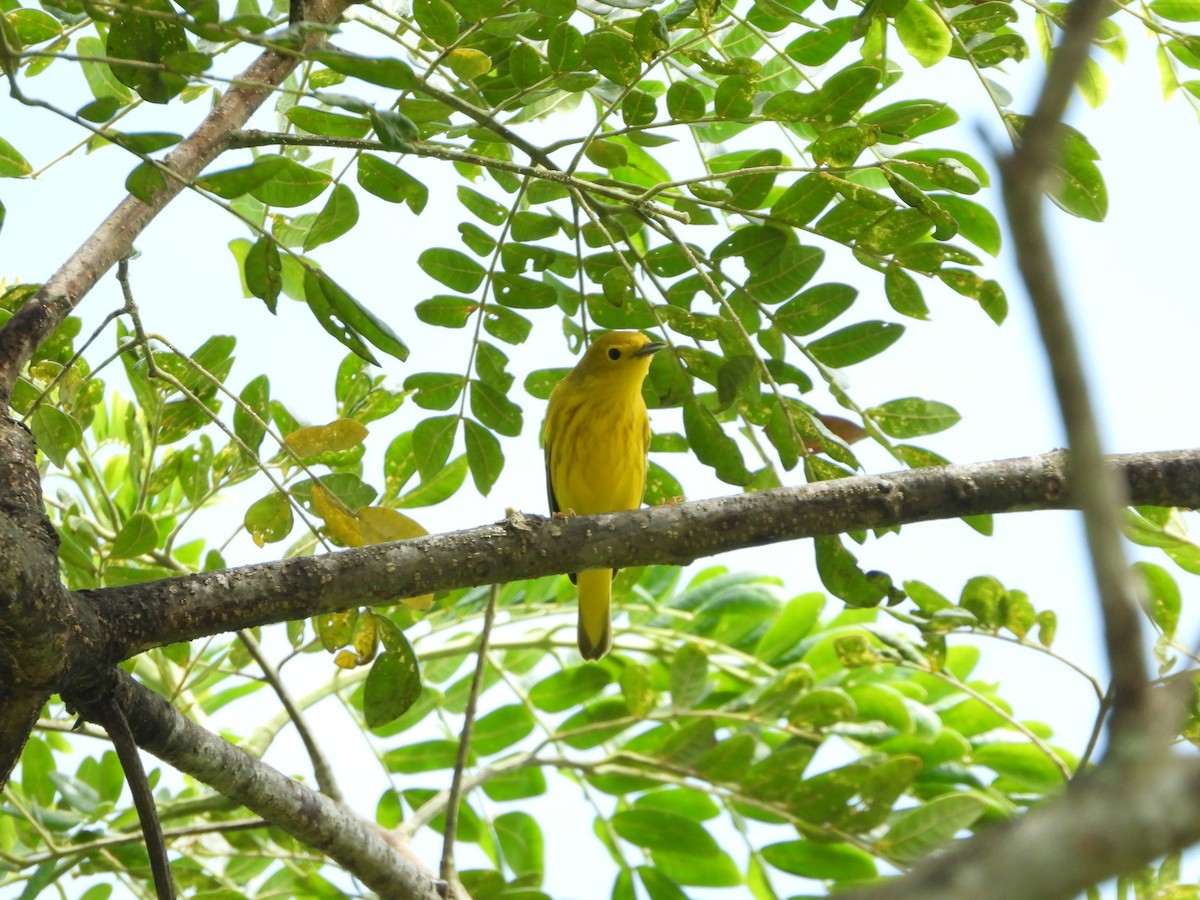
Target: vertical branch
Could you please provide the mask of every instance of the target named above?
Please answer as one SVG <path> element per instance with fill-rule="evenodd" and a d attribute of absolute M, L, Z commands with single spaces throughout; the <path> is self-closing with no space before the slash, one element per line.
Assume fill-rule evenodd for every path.
<path fill-rule="evenodd" d="M 467 763 L 479 696 L 481 692 L 487 665 L 487 652 L 498 599 L 499 585 L 493 584 L 489 593 L 480 640 L 477 663 L 467 702 L 445 817 L 443 852 L 441 862 L 441 878 L 449 884 L 454 896 L 461 897 L 466 895 L 458 879 L 454 858 L 454 851 L 460 803 L 463 789 L 463 775 Z"/>
<path fill-rule="evenodd" d="M 1093 36 L 1108 7 L 1104 0 L 1074 0 L 1067 10 L 1061 41 L 1055 49 L 1034 114 L 1026 123 L 1014 154 L 1000 160 L 1005 204 L 1019 268 L 1035 312 L 1071 450 L 1071 477 L 1083 517 L 1104 620 L 1106 647 L 1113 678 L 1113 734 L 1123 733 L 1126 723 L 1144 706 L 1147 684 L 1136 590 L 1125 560 L 1119 515 L 1127 500 L 1117 478 L 1103 460 L 1094 413 L 1076 339 L 1069 318 L 1043 221 L 1043 194 L 1062 146 L 1062 119 L 1078 77 L 1087 60 Z"/>

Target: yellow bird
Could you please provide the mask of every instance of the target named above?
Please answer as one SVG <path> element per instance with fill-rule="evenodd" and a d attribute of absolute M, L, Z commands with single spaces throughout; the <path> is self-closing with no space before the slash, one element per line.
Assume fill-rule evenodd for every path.
<path fill-rule="evenodd" d="M 653 355 L 666 345 L 635 332 L 611 332 L 596 339 L 573 370 L 555 388 L 550 398 L 544 430 L 544 442 L 548 496 L 552 513 L 587 515 L 639 508 L 642 502 L 650 437 L 649 420 L 641 389 Z M 598 568 L 571 575 L 578 587 L 579 603 L 578 644 L 582 657 L 597 661 L 611 649 L 611 584 L 616 570 Z"/>

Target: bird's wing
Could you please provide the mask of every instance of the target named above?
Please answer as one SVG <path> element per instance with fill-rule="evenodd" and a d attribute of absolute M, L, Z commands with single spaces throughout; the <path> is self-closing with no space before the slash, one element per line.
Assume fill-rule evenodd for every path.
<path fill-rule="evenodd" d="M 561 511 L 555 493 L 552 478 L 552 459 L 553 447 L 550 435 L 549 418 L 547 418 L 547 426 L 544 432 L 544 451 L 546 486 L 549 508 L 552 515 Z"/>

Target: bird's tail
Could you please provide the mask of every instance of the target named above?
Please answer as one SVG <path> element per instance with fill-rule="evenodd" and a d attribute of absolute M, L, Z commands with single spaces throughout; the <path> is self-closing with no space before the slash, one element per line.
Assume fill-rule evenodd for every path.
<path fill-rule="evenodd" d="M 602 658 L 612 647 L 611 610 L 611 586 L 614 572 L 608 568 L 579 572 L 577 579 L 579 603 L 578 640 L 579 650 L 584 659 L 593 661 Z"/>

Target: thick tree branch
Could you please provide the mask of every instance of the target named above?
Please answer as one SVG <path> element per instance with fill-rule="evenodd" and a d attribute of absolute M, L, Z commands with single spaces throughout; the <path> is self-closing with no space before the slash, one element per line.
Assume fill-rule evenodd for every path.
<path fill-rule="evenodd" d="M 1087 60 L 1093 35 L 1109 7 L 1105 0 L 1074 0 L 1067 9 L 1062 39 L 1054 51 L 1035 112 L 1022 129 L 1018 146 L 1012 156 L 1001 161 L 1005 203 L 1019 268 L 1035 311 L 1072 453 L 1073 480 L 1079 487 L 1077 496 L 1082 511 L 1104 622 L 1106 648 L 1114 684 L 1113 733 L 1119 733 L 1127 721 L 1137 721 L 1148 682 L 1135 583 L 1127 567 L 1120 531 L 1120 508 L 1126 503 L 1123 489 L 1104 462 L 1088 385 L 1043 221 L 1044 192 L 1062 147 L 1062 119 L 1077 80 Z"/>
<path fill-rule="evenodd" d="M 135 240 L 161 210 L 214 159 L 225 149 L 228 133 L 242 127 L 257 108 L 299 63 L 302 54 L 284 55 L 271 49 L 261 54 L 235 81 L 200 125 L 163 160 L 163 166 L 175 172 L 149 205 L 129 194 L 86 241 L 15 315 L 0 330 L 0 409 L 6 409 L 19 372 L 42 343 L 116 262 L 129 253 Z M 316 0 L 305 5 L 309 22 L 326 23 L 334 21 L 349 4 L 348 0 Z M 323 40 L 322 35 L 313 30 L 305 35 L 306 48 Z"/>
<path fill-rule="evenodd" d="M 903 878 L 890 880 L 872 890 L 843 895 L 843 900 L 1044 900 L 1075 897 L 1091 885 L 1114 876 L 1130 873 L 1153 860 L 1200 841 L 1200 805 L 1190 801 L 1200 790 L 1200 759 L 1161 753 L 1139 759 L 1121 758 L 1081 776 L 1060 796 L 1010 823 L 967 841 L 925 863 Z"/>
<path fill-rule="evenodd" d="M 296 782 L 186 718 L 161 697 L 120 672 L 115 697 L 131 727 L 138 745 L 163 761 L 220 791 L 302 842 L 328 855 L 383 898 L 440 900 L 435 878 L 395 845 L 385 832 L 355 815 L 340 804 Z"/>
<path fill-rule="evenodd" d="M 716 553 L 794 539 L 979 514 L 1077 507 L 1078 490 L 1069 479 L 1066 453 L 1058 452 L 1038 457 L 872 475 L 615 514 L 554 520 L 517 514 L 504 522 L 469 530 L 154 582 L 78 593 L 110 627 L 112 662 L 169 643 L 431 592 L 615 565 L 684 564 Z M 1110 463 L 1127 485 L 1132 502 L 1141 505 L 1200 507 L 1200 450 L 1111 457 Z"/>

